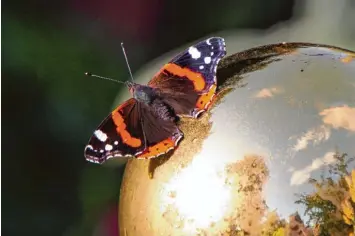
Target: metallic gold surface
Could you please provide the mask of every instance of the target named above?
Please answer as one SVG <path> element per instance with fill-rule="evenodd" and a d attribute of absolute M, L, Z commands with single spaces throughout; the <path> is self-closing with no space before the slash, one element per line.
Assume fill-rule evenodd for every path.
<path fill-rule="evenodd" d="M 242 230 L 250 235 L 261 235 L 263 217 L 274 212 L 287 219 L 296 211 L 302 213 L 304 209 L 294 203 L 296 199 L 295 194 L 310 191 L 311 187 L 307 181 L 311 177 L 320 177 L 322 167 L 333 162 L 333 153 L 337 150 L 355 157 L 355 56 L 353 52 L 329 46 L 299 43 L 286 43 L 255 48 L 229 56 L 221 61 L 217 73 L 220 93 L 219 98 L 210 111 L 197 120 L 191 119 L 182 119 L 181 128 L 185 136 L 178 149 L 169 157 L 150 160 L 130 160 L 126 167 L 121 189 L 119 208 L 120 235 L 126 236 L 175 235 L 235 235 Z"/>

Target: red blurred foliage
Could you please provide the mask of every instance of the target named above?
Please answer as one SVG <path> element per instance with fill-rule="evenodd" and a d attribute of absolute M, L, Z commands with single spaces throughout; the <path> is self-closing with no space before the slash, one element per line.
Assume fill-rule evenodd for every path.
<path fill-rule="evenodd" d="M 103 1 L 89 0 L 85 1 L 81 0 L 73 0 L 72 3 L 76 11 L 82 12 L 93 18 L 98 18 L 106 23 L 116 32 L 124 32 L 130 35 L 129 36 L 134 38 L 139 37 L 141 40 L 148 39 L 155 33 L 160 11 L 163 10 L 163 2 L 158 0 L 152 0 L 148 1 L 142 0 L 101 0 Z"/>
<path fill-rule="evenodd" d="M 114 204 L 116 205 L 110 206 L 110 207 L 103 215 L 98 224 L 96 227 L 94 235 L 107 236 L 119 236 L 118 214 L 118 205 Z"/>

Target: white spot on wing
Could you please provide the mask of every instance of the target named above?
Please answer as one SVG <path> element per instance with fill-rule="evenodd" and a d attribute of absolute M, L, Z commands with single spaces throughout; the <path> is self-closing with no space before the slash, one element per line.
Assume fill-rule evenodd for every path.
<path fill-rule="evenodd" d="M 194 47 L 190 47 L 188 51 L 189 55 L 190 54 L 193 59 L 197 59 L 201 57 L 201 53 L 202 52 L 198 51 L 198 49 Z"/>
<path fill-rule="evenodd" d="M 118 145 L 118 141 L 114 141 L 114 145 Z"/>
<path fill-rule="evenodd" d="M 206 57 L 205 56 L 204 61 L 206 64 L 210 64 L 211 62 L 211 57 Z"/>
<path fill-rule="evenodd" d="M 206 43 L 209 45 L 211 45 L 210 38 L 206 40 Z"/>
<path fill-rule="evenodd" d="M 113 148 L 113 146 L 109 144 L 106 144 L 105 147 L 106 152 L 107 151 L 111 151 Z"/>
<path fill-rule="evenodd" d="M 211 52 L 210 55 L 213 56 L 214 54 L 214 52 Z"/>
<path fill-rule="evenodd" d="M 97 138 L 99 140 L 102 142 L 105 142 L 107 139 L 107 135 L 100 130 L 96 130 L 94 133 L 94 134 Z"/>
<path fill-rule="evenodd" d="M 204 69 L 204 67 L 205 66 L 201 65 L 199 67 L 200 70 Z"/>
<path fill-rule="evenodd" d="M 102 149 L 101 148 L 100 153 L 103 153 L 105 151 Z"/>

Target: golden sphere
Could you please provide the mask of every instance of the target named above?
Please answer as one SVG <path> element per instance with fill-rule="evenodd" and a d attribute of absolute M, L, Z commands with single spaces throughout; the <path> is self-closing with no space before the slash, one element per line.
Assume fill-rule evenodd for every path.
<path fill-rule="evenodd" d="M 184 139 L 171 156 L 148 160 L 131 160 L 127 163 L 121 188 L 119 207 L 119 230 L 121 236 L 186 235 L 262 235 L 271 224 L 265 224 L 272 216 L 287 220 L 289 234 L 293 230 L 306 232 L 309 228 L 292 225 L 300 221 L 292 214 L 298 211 L 303 218 L 304 206 L 295 203 L 298 194 L 313 191 L 312 185 L 308 182 L 309 178 L 320 178 L 323 169 L 328 165 L 336 162 L 335 154 L 340 152 L 355 157 L 355 54 L 348 50 L 322 45 L 299 43 L 282 43 L 250 49 L 227 57 L 220 62 L 217 74 L 220 92 L 217 100 L 210 110 L 197 119 L 183 118 L 180 126 L 184 134 Z M 349 169 L 354 169 L 354 165 L 350 163 Z"/>

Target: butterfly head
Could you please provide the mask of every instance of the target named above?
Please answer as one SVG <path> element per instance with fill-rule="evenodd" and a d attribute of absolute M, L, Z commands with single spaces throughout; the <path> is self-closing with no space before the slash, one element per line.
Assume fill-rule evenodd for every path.
<path fill-rule="evenodd" d="M 134 95 L 134 93 L 137 88 L 137 84 L 131 81 L 126 81 L 125 83 L 129 90 L 132 95 Z"/>
<path fill-rule="evenodd" d="M 138 84 L 131 81 L 127 81 L 126 84 L 132 96 L 139 101 L 146 103 L 150 103 L 154 96 L 154 93 L 150 87 L 148 86 Z"/>

